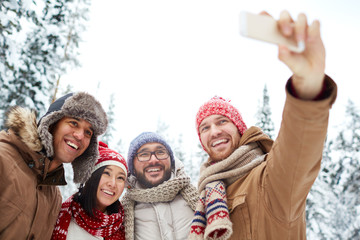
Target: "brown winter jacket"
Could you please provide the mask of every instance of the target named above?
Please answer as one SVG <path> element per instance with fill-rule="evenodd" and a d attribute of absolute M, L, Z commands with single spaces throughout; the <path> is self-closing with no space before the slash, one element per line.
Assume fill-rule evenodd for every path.
<path fill-rule="evenodd" d="M 325 80 L 326 88 L 323 100 L 313 101 L 303 101 L 292 96 L 287 87 L 287 97 L 283 112 L 282 124 L 277 138 L 272 147 L 265 141 L 263 145 L 256 135 L 246 142 L 257 142 L 269 152 L 265 161 L 246 175 L 227 187 L 228 206 L 230 211 L 230 217 L 233 224 L 233 233 L 230 239 L 237 240 L 249 239 L 256 240 L 291 240 L 306 239 L 305 206 L 308 193 L 319 172 L 322 156 L 322 152 L 327 130 L 329 109 L 335 100 L 337 91 L 336 84 L 327 76 Z"/>
<path fill-rule="evenodd" d="M 47 172 L 50 160 L 38 152 L 42 147 L 38 137 L 35 114 L 23 109 L 22 111 L 10 113 L 8 121 L 12 127 L 9 130 L 0 132 L 0 239 L 50 239 L 61 205 L 62 198 L 59 190 L 55 185 L 65 185 L 64 171 L 62 166 L 50 173 Z"/>

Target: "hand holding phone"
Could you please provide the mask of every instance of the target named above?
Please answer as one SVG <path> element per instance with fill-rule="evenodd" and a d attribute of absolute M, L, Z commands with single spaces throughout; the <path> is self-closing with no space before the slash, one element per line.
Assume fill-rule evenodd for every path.
<path fill-rule="evenodd" d="M 243 36 L 263 41 L 279 45 L 283 45 L 287 46 L 289 50 L 293 52 L 300 53 L 305 50 L 305 46 L 303 42 L 298 44 L 295 39 L 288 38 L 282 35 L 279 30 L 277 24 L 276 20 L 269 16 L 253 14 L 248 12 L 240 12 L 240 34 Z"/>

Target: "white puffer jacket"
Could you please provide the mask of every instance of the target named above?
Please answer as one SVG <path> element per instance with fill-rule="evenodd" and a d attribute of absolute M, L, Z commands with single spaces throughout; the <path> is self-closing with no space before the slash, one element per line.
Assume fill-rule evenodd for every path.
<path fill-rule="evenodd" d="M 156 240 L 178 240 L 187 239 L 194 214 L 195 205 L 198 198 L 198 195 L 195 187 L 190 184 L 189 179 L 185 174 L 182 162 L 175 158 L 175 171 L 173 170 L 170 179 L 162 184 L 177 184 L 177 179 L 184 179 L 184 175 L 188 179 L 189 185 L 186 196 L 189 196 L 190 200 L 186 201 L 181 193 L 181 188 L 177 193 L 173 193 L 174 198 L 170 201 L 152 201 L 152 197 L 148 200 L 136 200 L 131 204 L 127 204 L 128 200 L 133 198 L 131 194 L 126 196 L 126 193 L 122 200 L 125 212 L 125 228 L 131 229 L 130 225 L 133 225 L 134 229 L 133 232 L 126 236 L 126 239 L 132 239 L 131 235 L 133 234 L 134 239 L 145 240 L 143 239 Z M 135 177 L 133 176 L 128 179 L 133 189 L 142 191 Z M 158 192 L 167 193 L 172 191 L 168 188 L 163 186 L 162 190 L 155 191 L 156 195 Z M 133 223 L 130 219 L 130 215 L 134 216 Z M 156 188 L 151 188 L 151 190 L 155 190 Z M 192 206 L 190 206 L 189 201 L 191 202 Z M 161 184 L 157 187 L 161 188 Z M 134 206 L 133 209 L 130 205 Z"/>
<path fill-rule="evenodd" d="M 134 233 L 135 239 L 170 240 L 186 239 L 189 233 L 192 220 L 194 213 L 193 211 L 179 193 L 174 200 L 170 202 L 148 203 L 137 203 L 135 206 L 135 231 Z"/>

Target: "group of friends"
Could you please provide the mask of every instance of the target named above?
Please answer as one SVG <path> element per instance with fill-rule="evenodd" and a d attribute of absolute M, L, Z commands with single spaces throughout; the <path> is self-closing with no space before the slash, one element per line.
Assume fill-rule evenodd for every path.
<path fill-rule="evenodd" d="M 279 46 L 279 59 L 289 67 L 293 74 L 285 85 L 286 97 L 280 130 L 274 142 L 256 126 L 248 128 L 237 108 L 221 97 L 212 98 L 199 107 L 196 117 L 196 129 L 201 145 L 209 157 L 199 168 L 200 174 L 197 186 L 193 186 L 182 162 L 177 159 L 170 145 L 159 134 L 152 132 L 143 132 L 130 143 L 127 159 L 101 141 L 101 136 L 106 130 L 108 123 L 104 109 L 95 97 L 85 92 L 67 94 L 51 104 L 46 114 L 37 121 L 36 112 L 17 106 L 7 111 L 6 130 L 0 131 L 0 239 L 202 239 L 306 239 L 305 207 L 307 195 L 320 170 L 323 146 L 326 137 L 329 111 L 336 98 L 337 87 L 333 80 L 325 74 L 325 49 L 321 39 L 319 22 L 315 21 L 309 26 L 305 14 L 300 14 L 296 20 L 292 19 L 288 12 L 284 11 L 277 22 L 280 30 L 285 37 L 295 37 L 297 41 L 305 43 L 305 52 L 293 53 L 283 46 Z M 57 185 L 66 185 L 63 163 L 72 163 L 75 182 L 80 186 L 77 192 L 64 202 Z"/>

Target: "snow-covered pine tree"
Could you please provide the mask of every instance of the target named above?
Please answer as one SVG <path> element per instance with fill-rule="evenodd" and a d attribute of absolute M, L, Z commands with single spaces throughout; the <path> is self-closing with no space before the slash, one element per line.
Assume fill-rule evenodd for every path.
<path fill-rule="evenodd" d="M 177 138 L 177 141 L 174 146 L 174 153 L 177 158 L 183 162 L 186 173 L 190 178 L 193 184 L 196 184 L 198 179 L 199 164 L 196 158 L 193 158 L 193 154 L 189 151 L 186 151 L 183 145 L 183 137 L 181 133 Z"/>
<path fill-rule="evenodd" d="M 189 158 L 191 162 L 189 165 L 188 170 L 187 170 L 190 176 L 193 183 L 197 186 L 198 178 L 199 180 L 200 170 L 201 164 L 207 160 L 209 156 L 208 155 L 205 151 L 200 143 L 198 141 L 195 152 L 191 152 L 190 157 L 191 158 Z"/>
<path fill-rule="evenodd" d="M 3 106 L 7 99 L 8 91 L 8 85 L 9 77 L 11 77 L 11 68 L 13 60 L 11 54 L 9 50 L 14 48 L 14 40 L 15 40 L 13 35 L 21 30 L 20 19 L 23 15 L 23 11 L 21 11 L 19 6 L 17 6 L 8 0 L 0 1 L 0 90 L 0 102 L 2 103 L 0 106 L 0 129 L 2 129 L 3 123 L 3 119 L 4 112 L 6 108 Z M 15 55 L 17 52 L 12 53 Z"/>
<path fill-rule="evenodd" d="M 78 191 L 79 184 L 75 184 L 73 180 L 73 169 L 71 164 L 69 163 L 65 163 L 67 164 L 63 164 L 65 172 L 65 177 L 67 184 L 68 185 L 60 186 L 59 187 L 62 197 L 63 201 L 67 200 L 69 197 Z"/>
<path fill-rule="evenodd" d="M 267 88 L 266 84 L 264 85 L 262 101 L 259 104 L 258 110 L 256 114 L 256 117 L 257 121 L 255 125 L 261 128 L 265 134 L 267 134 L 270 138 L 274 139 L 275 135 L 275 129 L 274 124 L 271 118 L 271 114 L 272 114 L 270 106 L 270 97 L 269 97 Z"/>
<path fill-rule="evenodd" d="M 89 0 L 66 1 L 62 0 L 34 1 L 29 0 L 19 1 L 4 0 L 0 2 L 0 71 L 1 102 L 0 109 L 1 116 L 11 105 L 20 105 L 35 109 L 41 114 L 44 113 L 52 97 L 52 91 L 56 80 L 65 73 L 68 68 L 77 65 L 77 50 L 80 39 L 80 34 L 85 30 L 84 23 L 87 19 Z"/>
<path fill-rule="evenodd" d="M 113 138 L 113 133 L 115 133 L 115 129 L 116 130 L 114 126 L 115 115 L 114 111 L 115 105 L 115 97 L 113 92 L 110 96 L 109 105 L 107 112 L 108 122 L 108 126 L 106 132 L 101 136 L 100 140 L 109 145 L 110 148 L 114 148 L 113 147 L 111 143 Z"/>
<path fill-rule="evenodd" d="M 307 203 L 307 234 L 310 239 L 360 239 L 360 167 L 360 111 L 350 99 L 346 109 L 346 117 L 340 127 L 336 138 L 328 142 L 324 151 L 321 171 L 310 192 Z"/>
<path fill-rule="evenodd" d="M 360 217 L 359 213 L 360 207 L 360 134 L 360 112 L 359 107 L 355 106 L 353 102 L 349 99 L 346 109 L 346 118 L 342 126 L 343 128 L 339 133 L 333 145 L 335 151 L 337 152 L 334 169 L 336 169 L 335 180 L 335 192 L 342 205 L 347 214 L 346 221 L 342 221 L 345 227 L 345 228 L 341 235 L 342 239 L 360 239 Z"/>
<path fill-rule="evenodd" d="M 325 144 L 323 152 L 323 157 L 321 165 L 321 170 L 318 177 L 313 185 L 307 198 L 306 209 L 307 239 L 317 239 L 322 240 L 333 239 L 337 239 L 336 237 L 338 233 L 336 226 L 334 226 L 334 216 L 338 216 L 337 211 L 341 208 L 339 201 L 332 188 L 331 170 L 332 160 L 331 158 L 332 154 L 332 142 L 330 141 Z"/>
<path fill-rule="evenodd" d="M 206 161 L 209 157 L 209 156 L 203 148 L 203 147 L 200 142 L 198 142 L 197 147 L 197 149 L 195 153 L 196 157 L 198 158 L 200 163 L 202 163 Z"/>
<path fill-rule="evenodd" d="M 159 118 L 158 117 L 157 127 L 155 132 L 165 139 L 171 147 L 173 147 L 171 143 L 173 143 L 173 142 L 168 135 L 168 133 L 169 125 L 167 124 Z"/>
<path fill-rule="evenodd" d="M 116 115 L 114 111 L 115 106 L 115 102 L 116 102 L 114 93 L 110 94 L 109 105 L 107 112 L 108 122 L 108 126 L 106 131 L 105 134 L 100 137 L 99 136 L 99 140 L 104 142 L 105 143 L 112 149 L 116 151 L 121 154 L 125 159 L 126 157 L 126 153 L 123 141 L 121 138 L 121 134 L 116 134 L 117 140 L 117 142 L 114 142 L 114 135 L 112 134 L 116 133 L 115 123 Z"/>
<path fill-rule="evenodd" d="M 194 161 L 196 165 L 195 164 L 195 169 L 193 169 L 194 175 L 196 175 L 196 179 L 198 179 L 200 174 L 200 168 L 202 163 L 208 160 L 209 156 L 205 150 L 204 150 L 202 145 L 201 145 L 200 141 L 199 141 L 196 148 Z"/>
<path fill-rule="evenodd" d="M 160 119 L 158 119 L 156 133 L 163 137 L 172 149 L 174 156 L 183 162 L 186 155 L 184 151 L 183 150 L 182 141 L 182 137 L 181 133 L 177 138 L 175 136 L 169 136 L 169 125 L 164 122 Z"/>
<path fill-rule="evenodd" d="M 186 160 L 183 144 L 183 138 L 182 134 L 179 134 L 177 138 L 177 140 L 173 147 L 174 154 L 175 154 L 177 158 L 185 164 L 185 158 Z"/>
<path fill-rule="evenodd" d="M 184 151 L 183 141 L 183 137 L 181 133 L 176 137 L 169 137 L 168 131 L 169 127 L 168 125 L 159 119 L 158 121 L 156 133 L 157 133 L 165 139 L 172 149 L 175 157 L 181 161 L 183 162 L 185 170 L 187 174 L 191 179 L 191 181 L 195 184 L 198 178 L 198 171 L 199 165 L 197 159 L 192 157 L 192 153 Z"/>
<path fill-rule="evenodd" d="M 125 147 L 125 145 L 122 139 L 120 138 L 117 143 L 118 144 L 114 145 L 113 149 L 122 155 L 125 159 L 126 161 L 127 159 L 127 151 Z"/>
<path fill-rule="evenodd" d="M 185 159 L 184 163 L 185 167 L 185 170 L 187 174 L 190 178 L 193 185 L 196 186 L 197 186 L 197 184 L 199 177 L 200 164 L 199 160 L 193 152 L 190 152 Z"/>

